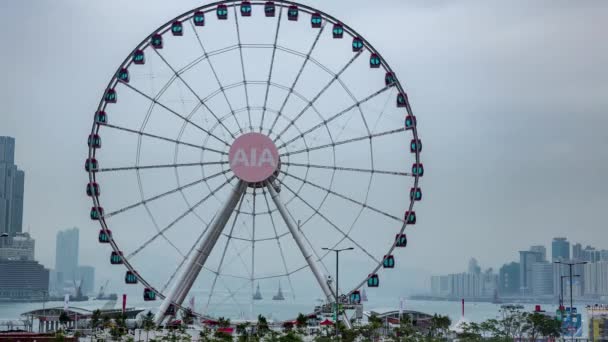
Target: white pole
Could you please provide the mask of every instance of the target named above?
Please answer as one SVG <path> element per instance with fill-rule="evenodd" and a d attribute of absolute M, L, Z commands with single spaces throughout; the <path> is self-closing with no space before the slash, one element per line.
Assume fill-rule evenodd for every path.
<path fill-rule="evenodd" d="M 282 202 L 279 195 L 270 182 L 267 182 L 267 187 L 276 206 L 283 219 L 296 243 L 317 281 L 328 301 L 338 303 L 333 293 L 325 280 L 324 276 L 319 269 L 313 258 L 313 253 L 309 251 L 299 230 L 294 223 L 288 213 L 286 208 Z M 352 328 L 347 316 L 343 315 L 343 321 L 348 328 Z"/>
<path fill-rule="evenodd" d="M 175 282 L 171 291 L 161 304 L 154 320 L 157 325 L 161 325 L 165 317 L 165 313 L 172 302 L 181 306 L 207 259 L 220 236 L 226 223 L 227 223 L 247 186 L 245 182 L 239 180 L 237 184 L 233 189 L 231 194 L 215 217 L 210 227 L 205 236 L 200 243 L 199 247 L 194 251 L 196 252 L 190 259 L 186 268 L 183 269 L 178 281 Z"/>

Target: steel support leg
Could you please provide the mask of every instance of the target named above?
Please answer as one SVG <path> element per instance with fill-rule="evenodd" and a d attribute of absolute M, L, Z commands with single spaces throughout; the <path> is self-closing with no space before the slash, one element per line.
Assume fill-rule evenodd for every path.
<path fill-rule="evenodd" d="M 205 236 L 201 241 L 199 246 L 194 252 L 177 281 L 175 282 L 171 291 L 160 305 L 159 310 L 155 316 L 155 323 L 158 325 L 162 324 L 167 310 L 171 304 L 176 304 L 181 306 L 217 241 L 221 235 L 224 227 L 230 218 L 240 199 L 247 186 L 245 182 L 239 181 L 233 189 L 231 194 L 213 220 L 211 225 Z"/>
<path fill-rule="evenodd" d="M 323 274 L 322 274 L 314 260 L 313 253 L 309 251 L 304 242 L 304 239 L 297 227 L 289 215 L 286 208 L 281 200 L 279 195 L 271 184 L 267 182 L 267 187 L 276 206 L 283 219 L 295 241 L 303 256 L 311 270 L 323 292 L 326 297 L 328 302 L 333 302 L 337 304 L 336 297 L 329 287 Z M 343 315 L 345 325 L 350 328 L 351 324 L 346 315 Z"/>

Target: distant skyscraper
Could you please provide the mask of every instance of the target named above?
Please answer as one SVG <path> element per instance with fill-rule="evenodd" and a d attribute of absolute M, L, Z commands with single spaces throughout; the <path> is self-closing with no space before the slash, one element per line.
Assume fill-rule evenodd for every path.
<path fill-rule="evenodd" d="M 547 254 L 546 247 L 541 245 L 530 246 L 530 251 L 537 252 L 541 254 L 541 260 L 539 261 L 545 261 L 548 259 L 546 258 Z"/>
<path fill-rule="evenodd" d="M 593 247 L 588 245 L 582 251 L 582 260 L 585 261 L 593 263 L 601 260 L 601 253 Z"/>
<path fill-rule="evenodd" d="M 577 244 L 573 244 L 572 249 L 572 259 L 577 260 L 581 260 L 583 259 L 582 250 L 582 245 L 579 243 L 575 243 Z"/>
<path fill-rule="evenodd" d="M 469 261 L 468 266 L 468 273 L 471 274 L 480 274 L 481 272 L 481 268 L 478 263 L 478 262 L 475 258 L 471 258 Z"/>
<path fill-rule="evenodd" d="M 570 244 L 565 237 L 555 237 L 552 242 L 552 261 L 566 260 L 570 260 Z"/>
<path fill-rule="evenodd" d="M 77 281 L 80 281 L 79 285 L 80 284 L 82 292 L 84 295 L 92 294 L 94 290 L 95 272 L 94 267 L 90 266 L 79 266 L 78 269 Z"/>
<path fill-rule="evenodd" d="M 62 231 L 57 234 L 56 243 L 56 254 L 55 271 L 61 274 L 61 275 L 65 281 L 80 280 L 77 278 L 78 274 L 79 229 L 74 227 L 73 229 Z"/>
<path fill-rule="evenodd" d="M 520 293 L 520 264 L 516 262 L 511 262 L 510 264 L 506 264 L 501 267 L 499 271 L 499 293 L 502 295 L 515 295 Z"/>
<path fill-rule="evenodd" d="M 24 172 L 18 169 L 14 162 L 15 142 L 14 138 L 8 137 L 0 136 L 0 233 L 7 233 L 12 236 L 22 232 L 23 207 L 24 191 Z"/>
<path fill-rule="evenodd" d="M 543 254 L 538 251 L 520 251 L 520 285 L 521 293 L 526 295 L 530 295 L 533 287 L 532 280 L 533 268 L 532 264 L 543 261 Z"/>
<path fill-rule="evenodd" d="M 554 286 L 553 272 L 554 268 L 553 264 L 547 261 L 540 261 L 532 264 L 532 293 L 536 296 L 544 296 L 553 295 L 554 293 L 553 284 Z"/>

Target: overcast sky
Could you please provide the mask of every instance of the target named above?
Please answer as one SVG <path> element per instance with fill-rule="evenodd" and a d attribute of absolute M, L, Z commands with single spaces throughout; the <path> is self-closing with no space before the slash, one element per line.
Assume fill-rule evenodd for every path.
<path fill-rule="evenodd" d="M 424 270 L 426 274 L 464 271 L 470 257 L 476 257 L 482 266 L 496 267 L 518 258 L 517 252 L 537 243 L 550 246 L 551 237 L 564 236 L 575 242 L 608 248 L 605 211 L 608 206 L 608 135 L 605 131 L 608 124 L 608 46 L 606 42 L 608 3 L 604 1 L 391 1 L 339 1 L 302 1 L 331 14 L 352 26 L 380 51 L 406 87 L 424 144 L 424 199 L 417 207 L 419 222 L 410 232 L 411 244 L 403 254 L 405 260 L 398 266 L 402 270 Z M 87 179 L 82 167 L 87 152 L 86 139 L 100 97 L 112 73 L 134 46 L 162 23 L 202 3 L 198 1 L 0 1 L 0 134 L 16 137 L 16 163 L 26 172 L 24 226 L 36 240 L 36 256 L 46 267 L 54 267 L 55 234 L 61 229 L 80 227 L 81 263 L 97 266 L 102 277 L 112 273 L 107 262 L 107 251 L 96 244 L 98 225 L 88 219 L 90 200 L 83 194 Z M 420 288 L 426 279 L 411 280 Z"/>

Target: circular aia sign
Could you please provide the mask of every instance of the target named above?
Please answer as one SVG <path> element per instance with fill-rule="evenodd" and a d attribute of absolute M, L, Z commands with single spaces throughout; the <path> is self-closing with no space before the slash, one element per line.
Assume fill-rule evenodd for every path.
<path fill-rule="evenodd" d="M 237 138 L 230 147 L 229 154 L 229 161 L 231 169 L 239 179 L 249 183 L 257 183 L 267 180 L 276 171 L 279 160 L 278 150 L 272 140 L 264 134 L 258 133 L 247 133 Z"/>

